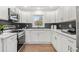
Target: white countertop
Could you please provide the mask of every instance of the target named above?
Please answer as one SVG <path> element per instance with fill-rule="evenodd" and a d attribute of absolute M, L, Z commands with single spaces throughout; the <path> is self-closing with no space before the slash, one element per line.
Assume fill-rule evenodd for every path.
<path fill-rule="evenodd" d="M 0 39 L 2 39 L 12 36 L 18 34 L 16 33 L 2 33 L 4 34 L 0 34 Z"/>
<path fill-rule="evenodd" d="M 68 37 L 72 38 L 76 40 L 76 38 L 77 40 L 76 35 L 72 35 L 65 33 L 60 30 L 55 30 L 57 29 L 53 30 L 58 33 L 62 34 Z"/>
<path fill-rule="evenodd" d="M 26 30 L 35 31 L 39 30 L 37 31 L 44 30 L 52 30 L 50 29 L 24 29 Z"/>
<path fill-rule="evenodd" d="M 43 30 L 47 31 L 51 31 L 51 30 L 64 35 L 71 38 L 76 40 L 76 38 L 77 40 L 76 35 L 73 35 L 62 32 L 60 29 L 26 29 L 24 30 L 31 31 L 39 31 Z"/>

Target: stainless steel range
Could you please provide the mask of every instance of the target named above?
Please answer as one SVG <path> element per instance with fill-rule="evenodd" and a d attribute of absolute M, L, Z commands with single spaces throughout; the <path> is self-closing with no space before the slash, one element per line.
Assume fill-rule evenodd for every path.
<path fill-rule="evenodd" d="M 17 51 L 19 51 L 25 42 L 25 34 L 24 30 L 14 30 L 10 32 L 15 33 L 17 33 Z"/>

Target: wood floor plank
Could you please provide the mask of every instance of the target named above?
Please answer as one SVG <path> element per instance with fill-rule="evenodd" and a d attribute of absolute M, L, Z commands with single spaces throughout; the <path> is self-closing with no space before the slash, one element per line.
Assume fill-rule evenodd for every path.
<path fill-rule="evenodd" d="M 56 52 L 54 48 L 51 44 L 29 44 L 25 45 L 25 46 L 21 52 Z"/>

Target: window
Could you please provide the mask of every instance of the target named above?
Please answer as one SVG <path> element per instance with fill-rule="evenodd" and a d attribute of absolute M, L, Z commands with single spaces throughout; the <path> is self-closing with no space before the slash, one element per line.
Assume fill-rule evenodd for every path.
<path fill-rule="evenodd" d="M 37 27 L 39 27 L 43 26 L 43 16 L 41 15 L 35 15 L 32 17 L 33 21 L 33 25 Z"/>

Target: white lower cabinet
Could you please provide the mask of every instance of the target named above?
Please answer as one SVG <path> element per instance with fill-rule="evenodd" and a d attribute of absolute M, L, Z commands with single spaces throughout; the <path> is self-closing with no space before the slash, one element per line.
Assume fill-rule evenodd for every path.
<path fill-rule="evenodd" d="M 76 40 L 72 38 L 62 35 L 62 38 L 60 39 L 64 40 L 62 42 L 62 51 L 65 52 L 76 52 Z"/>
<path fill-rule="evenodd" d="M 67 36 L 64 35 L 54 31 L 52 33 L 52 43 L 55 49 L 59 52 L 76 52 L 76 40 Z"/>
<path fill-rule="evenodd" d="M 31 31 L 31 35 L 30 36 L 31 38 L 30 43 L 35 44 L 39 44 L 38 33 L 39 35 L 38 31 Z"/>
<path fill-rule="evenodd" d="M 4 39 L 4 52 L 17 52 L 17 35 L 15 35 Z"/>
<path fill-rule="evenodd" d="M 59 37 L 55 36 L 55 42 L 54 46 L 56 50 L 57 52 L 58 50 L 58 38 Z"/>
<path fill-rule="evenodd" d="M 56 46 L 56 50 L 58 51 L 62 51 L 62 47 L 61 42 L 62 42 L 61 38 L 63 38 L 57 33 L 55 34 Z"/>
<path fill-rule="evenodd" d="M 69 38 L 68 39 L 68 52 L 76 52 L 76 40 Z"/>
<path fill-rule="evenodd" d="M 38 42 L 38 31 L 36 31 L 26 30 L 25 33 L 26 31 L 25 35 L 26 35 L 25 37 L 26 39 L 25 38 L 26 44 L 37 44 Z"/>
<path fill-rule="evenodd" d="M 26 43 L 30 43 L 31 39 L 31 31 L 25 31 L 25 41 Z"/>
<path fill-rule="evenodd" d="M 50 35 L 51 35 L 49 30 L 43 30 L 37 29 L 39 30 L 26 30 L 26 44 L 30 43 L 31 44 L 49 44 L 50 42 Z"/>
<path fill-rule="evenodd" d="M 51 33 L 51 40 L 52 38 L 51 42 L 54 48 L 56 49 L 56 42 L 55 37 L 56 39 L 55 34 L 56 34 L 55 31 L 52 30 Z"/>
<path fill-rule="evenodd" d="M 60 38 L 58 34 L 59 33 L 57 33 L 54 31 L 50 32 L 53 33 L 51 35 L 52 39 L 51 37 L 52 41 L 51 41 L 53 45 L 53 47 L 57 50 L 55 51 L 60 51 L 59 45 L 60 43 Z M 60 47 L 61 47 L 61 46 L 60 45 Z"/>
<path fill-rule="evenodd" d="M 48 31 L 39 31 L 39 35 L 38 33 L 39 37 L 38 35 L 39 39 L 39 42 L 42 44 L 46 44 L 50 43 L 50 31 L 46 30 Z"/>
<path fill-rule="evenodd" d="M 2 40 L 0 38 L 0 52 L 2 52 Z"/>
<path fill-rule="evenodd" d="M 64 52 L 68 52 L 68 37 L 65 36 L 61 34 L 60 33 L 61 37 L 61 51 Z"/>

